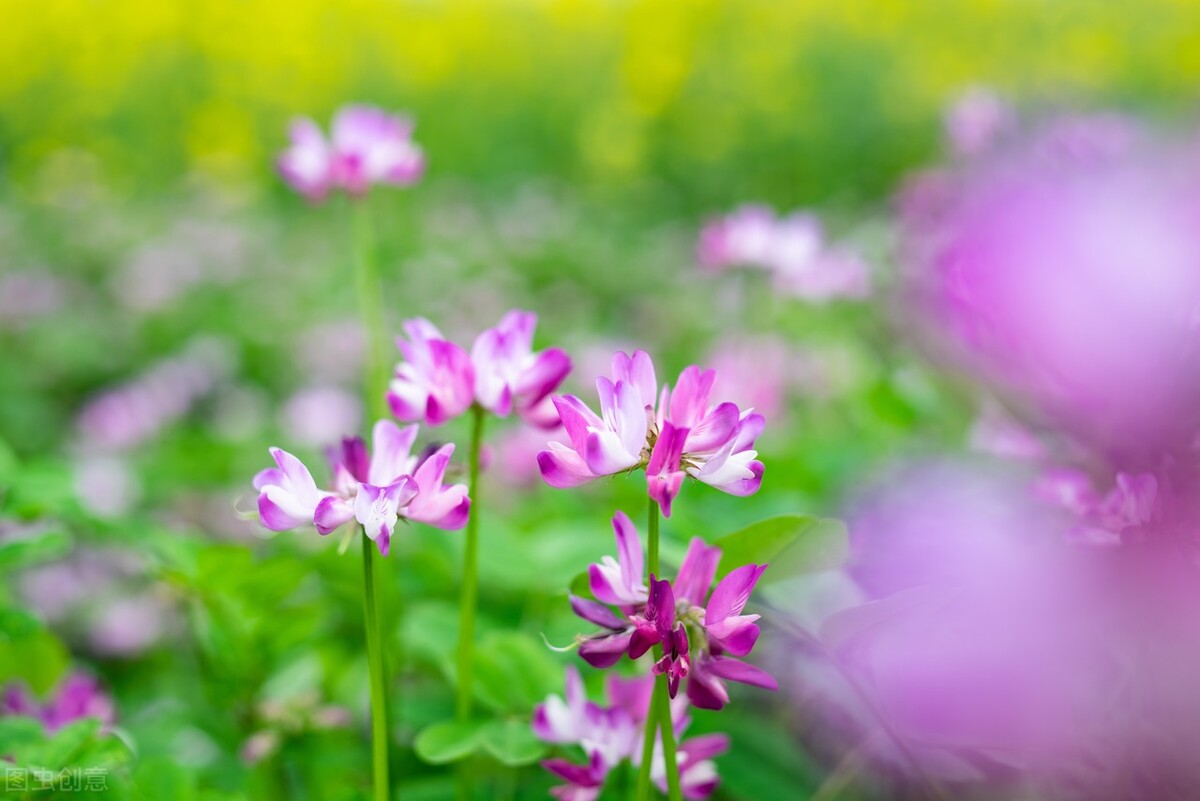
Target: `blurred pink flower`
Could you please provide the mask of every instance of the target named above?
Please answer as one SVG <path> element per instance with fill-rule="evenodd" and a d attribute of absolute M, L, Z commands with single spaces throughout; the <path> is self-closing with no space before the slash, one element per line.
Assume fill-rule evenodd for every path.
<path fill-rule="evenodd" d="M 713 271 L 739 266 L 762 269 L 771 274 L 777 290 L 818 304 L 837 298 L 863 298 L 870 290 L 869 268 L 855 250 L 847 244 L 829 244 L 818 218 L 806 212 L 795 212 L 780 219 L 769 207 L 748 204 L 723 217 L 710 221 L 701 231 L 697 258 L 702 266 Z"/>
<path fill-rule="evenodd" d="M 285 404 L 282 412 L 284 432 L 289 439 L 305 445 L 315 445 L 335 440 L 347 431 L 358 430 L 363 416 L 362 403 L 357 396 L 340 387 L 332 386 L 313 386 L 298 390 Z"/>
<path fill-rule="evenodd" d="M 1039 422 L 1063 429 L 1101 453 L 1131 457 L 1184 445 L 1200 427 L 1200 368 L 1195 343 L 1200 311 L 1200 159 L 1170 148 L 1144 149 L 1130 121 L 1108 115 L 1053 120 L 1022 140 L 954 170 L 917 178 L 918 186 L 936 184 L 937 191 L 909 192 L 902 202 L 902 255 L 915 318 L 927 326 L 930 345 L 966 365 L 1034 412 Z"/>
<path fill-rule="evenodd" d="M 966 90 L 945 110 L 943 122 L 946 137 L 953 151 L 960 156 L 973 156 L 983 153 L 994 145 L 997 139 L 1014 121 L 1014 114 L 1009 105 L 995 92 L 985 87 L 977 86 Z"/>
<path fill-rule="evenodd" d="M 284 180 L 297 191 L 313 200 L 322 200 L 332 189 L 340 188 L 353 195 L 361 195 L 377 184 L 407 186 L 420 179 L 425 169 L 425 154 L 412 140 L 413 125 L 409 120 L 369 106 L 351 105 L 342 108 L 334 117 L 329 140 L 314 121 L 304 118 L 294 121 L 289 130 L 290 145 L 279 158 L 277 166 Z"/>

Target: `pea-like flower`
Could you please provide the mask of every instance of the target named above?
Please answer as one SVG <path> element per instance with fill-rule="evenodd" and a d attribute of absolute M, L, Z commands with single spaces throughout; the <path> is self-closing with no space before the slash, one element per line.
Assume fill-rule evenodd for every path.
<path fill-rule="evenodd" d="M 641 544 L 634 526 L 622 512 L 613 518 L 619 561 L 608 557 L 589 567 L 590 588 L 597 601 L 571 595 L 571 606 L 578 616 L 605 629 L 601 633 L 579 638 L 579 655 L 597 669 L 614 666 L 624 655 L 637 660 L 653 646 L 662 644 L 663 654 L 651 671 L 668 676 L 671 697 L 675 697 L 683 680 L 687 679 L 686 693 L 693 706 L 720 710 L 729 700 L 724 680 L 736 681 L 773 690 L 778 688 L 774 679 L 764 671 L 737 659 L 751 654 L 759 636 L 758 615 L 743 615 L 743 610 L 766 565 L 744 565 L 733 570 L 720 581 L 709 596 L 722 551 L 693 537 L 674 583 L 651 575 L 646 588 Z"/>
<path fill-rule="evenodd" d="M 296 456 L 277 448 L 270 449 L 278 467 L 261 471 L 253 481 L 258 493 L 259 518 L 265 527 L 278 532 L 312 524 L 324 536 L 355 518 L 374 542 L 386 556 L 395 525 L 400 517 L 449 530 L 461 528 L 468 518 L 470 505 L 465 484 L 442 485 L 455 445 L 445 444 L 423 458 L 410 453 L 419 429 L 414 425 L 402 429 L 390 421 L 378 421 L 373 428 L 373 454 L 369 456 L 362 438 L 347 438 L 331 454 L 334 477 L 333 490 L 320 490 L 307 467 Z"/>
<path fill-rule="evenodd" d="M 536 352 L 531 348 L 538 317 L 531 311 L 512 310 L 494 327 L 484 331 L 477 337 L 469 353 L 458 345 L 446 339 L 431 322 L 418 318 L 404 323 L 408 338 L 397 341 L 403 357 L 390 384 L 388 398 L 393 412 L 400 420 L 423 420 L 432 425 L 439 425 L 463 413 L 474 404 L 500 417 L 508 417 L 514 410 L 525 420 L 544 427 L 555 427 L 559 423 L 555 415 L 546 416 L 545 400 L 561 383 L 571 368 L 571 359 L 562 349 L 550 348 Z"/>
<path fill-rule="evenodd" d="M 652 359 L 641 349 L 631 356 L 619 351 L 612 359 L 612 377 L 596 379 L 602 414 L 597 415 L 575 395 L 553 396 L 553 401 L 569 437 L 569 444 L 553 442 L 537 457 L 544 481 L 557 488 L 575 487 L 600 476 L 645 468 L 649 493 L 667 517 L 686 474 L 735 496 L 755 494 L 761 483 L 763 468 L 753 444 L 765 425 L 763 417 L 752 410 L 740 411 L 736 404 L 725 402 L 710 407 L 709 398 L 717 373 L 691 365 L 681 373 L 673 389 L 665 385 L 659 393 Z"/>
<path fill-rule="evenodd" d="M 329 139 L 314 121 L 305 117 L 294 121 L 289 130 L 290 145 L 279 158 L 277 166 L 284 180 L 300 193 L 314 200 L 321 200 L 333 189 L 342 189 L 353 195 L 362 195 L 374 184 L 410 185 L 420 179 L 425 170 L 425 158 L 422 149 L 412 141 L 413 124 L 407 118 L 365 105 L 351 105 L 341 109 L 334 117 Z"/>
<path fill-rule="evenodd" d="M 626 760 L 636 767 L 641 763 L 645 721 L 651 700 L 653 680 L 648 676 L 625 680 L 613 674 L 607 677 L 605 689 L 609 706 L 605 707 L 587 700 L 579 673 L 574 667 L 567 667 L 565 699 L 552 695 L 534 710 L 533 729 L 536 736 L 549 743 L 580 746 L 589 761 L 582 765 L 563 759 L 549 759 L 541 764 L 567 783 L 550 791 L 559 801 L 595 801 L 610 771 Z M 714 791 L 719 781 L 712 759 L 728 750 L 729 739 L 723 734 L 709 734 L 681 741 L 677 753 L 682 794 L 688 799 L 705 799 Z M 653 753 L 650 774 L 656 785 L 666 793 L 666 769 L 660 738 Z M 690 723 L 686 702 L 682 698 L 671 705 L 672 724 L 677 737 L 681 737 Z"/>

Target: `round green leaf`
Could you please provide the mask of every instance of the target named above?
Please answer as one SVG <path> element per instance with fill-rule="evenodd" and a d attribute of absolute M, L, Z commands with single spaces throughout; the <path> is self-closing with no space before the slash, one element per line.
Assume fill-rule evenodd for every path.
<path fill-rule="evenodd" d="M 485 724 L 479 721 L 444 721 L 428 726 L 417 735 L 414 744 L 415 753 L 424 761 L 431 764 L 444 764 L 457 761 L 469 756 L 477 751 L 481 744 L 481 732 Z"/>

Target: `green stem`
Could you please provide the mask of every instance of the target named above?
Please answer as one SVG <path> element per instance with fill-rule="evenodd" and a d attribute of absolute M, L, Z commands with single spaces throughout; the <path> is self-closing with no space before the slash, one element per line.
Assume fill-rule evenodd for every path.
<path fill-rule="evenodd" d="M 364 530 L 362 539 L 364 608 L 368 662 L 369 668 L 375 801 L 389 801 L 390 794 L 388 748 L 387 704 L 383 654 L 383 640 L 380 628 L 376 597 L 373 554 L 374 544 L 367 538 Z"/>
<path fill-rule="evenodd" d="M 479 482 L 480 456 L 486 411 L 477 405 L 472 407 L 473 423 L 469 459 L 469 493 L 471 505 L 465 536 L 462 584 L 460 604 L 460 631 L 457 655 L 458 668 L 457 719 L 464 720 L 470 719 L 473 684 L 474 634 L 478 587 L 477 569 L 479 510 L 480 499 Z"/>
<path fill-rule="evenodd" d="M 354 203 L 354 232 L 356 256 L 355 272 L 358 298 L 362 320 L 368 341 L 368 355 L 366 373 L 367 408 L 372 422 L 388 417 L 386 395 L 390 372 L 381 282 L 376 258 L 374 232 L 368 204 L 363 200 Z"/>
<path fill-rule="evenodd" d="M 365 383 L 368 410 L 372 422 L 387 416 L 386 390 L 389 372 L 383 310 L 382 288 L 375 256 L 375 243 L 369 208 L 365 200 L 354 204 L 355 275 L 360 312 L 369 345 Z M 389 732 L 387 718 L 387 687 L 385 679 L 385 642 L 380 627 L 373 555 L 374 545 L 363 529 L 362 539 L 364 610 L 370 685 L 374 798 L 378 801 L 390 801 L 389 765 Z"/>
<path fill-rule="evenodd" d="M 671 718 L 668 679 L 667 675 L 663 674 L 656 678 L 650 707 L 647 712 L 642 757 L 636 785 L 636 798 L 640 801 L 648 801 L 650 789 L 650 776 L 656 735 L 661 731 L 669 800 L 682 801 L 674 732 Z M 659 510 L 655 501 L 649 498 L 648 513 L 648 566 L 650 574 L 659 579 Z M 653 649 L 656 662 L 662 655 L 663 647 L 659 645 Z"/>

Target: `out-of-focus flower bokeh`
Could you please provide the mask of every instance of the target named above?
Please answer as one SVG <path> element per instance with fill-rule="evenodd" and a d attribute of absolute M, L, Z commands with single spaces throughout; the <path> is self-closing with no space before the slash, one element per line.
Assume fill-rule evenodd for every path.
<path fill-rule="evenodd" d="M 47 767 L 104 770 L 107 798 L 361 799 L 370 785 L 367 663 L 361 641 L 360 567 L 340 536 L 263 530 L 249 481 L 276 445 L 294 451 L 323 483 L 325 447 L 370 429 L 362 378 L 370 346 L 356 306 L 352 228 L 364 205 L 372 222 L 388 331 L 419 315 L 462 344 L 515 308 L 538 313 L 534 352 L 561 346 L 575 365 L 560 391 L 591 400 L 615 350 L 654 352 L 661 380 L 693 363 L 718 370 L 714 395 L 764 416 L 762 491 L 744 500 L 686 482 L 663 526 L 662 560 L 673 576 L 692 536 L 711 542 L 762 518 L 799 513 L 847 520 L 851 555 L 843 568 L 794 576 L 777 553 L 746 609 L 763 615 L 755 658 L 781 680 L 778 696 L 733 685 L 725 711 L 690 710 L 689 738 L 729 745 L 696 766 L 717 800 L 789 798 L 1195 799 L 1200 778 L 1188 749 L 1200 727 L 1198 565 L 1200 245 L 1200 6 L 1191 0 L 911 2 L 448 0 L 43 1 L 7 7 L 0 29 L 0 684 L 0 754 L 32 754 Z M 582 569 L 612 549 L 610 517 L 645 506 L 646 481 L 619 473 L 566 493 L 541 483 L 536 454 L 564 433 L 522 427 L 516 414 L 487 424 L 474 704 L 512 735 L 470 757 L 480 798 L 544 799 L 556 780 L 535 764 L 550 753 L 527 724 L 576 664 L 593 699 L 603 698 L 601 675 L 551 648 L 581 633 L 565 596 Z M 383 566 L 396 797 L 456 798 L 456 774 L 419 754 L 416 734 L 452 710 L 461 535 L 398 522 Z M 338 111 L 360 104 L 413 121 L 383 126 L 407 148 L 400 173 L 364 177 L 343 164 L 298 195 L 277 169 L 298 118 L 329 128 Z M 413 455 L 457 443 L 444 483 L 465 483 L 466 419 L 425 431 Z"/>

